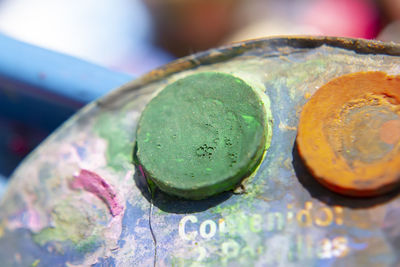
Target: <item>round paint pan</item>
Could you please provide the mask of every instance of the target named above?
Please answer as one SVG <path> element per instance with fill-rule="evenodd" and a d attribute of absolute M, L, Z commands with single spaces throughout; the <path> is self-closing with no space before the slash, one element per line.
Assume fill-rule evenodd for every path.
<path fill-rule="evenodd" d="M 374 196 L 383 194 L 399 186 L 400 178 L 400 76 L 390 76 L 382 72 L 359 72 L 341 76 L 332 80 L 321 87 L 304 107 L 301 114 L 298 130 L 297 142 L 300 155 L 311 172 L 319 182 L 337 193 L 353 196 Z"/>
<path fill-rule="evenodd" d="M 265 110 L 262 102 L 253 88 L 241 79 L 229 74 L 217 72 L 203 72 L 180 79 L 166 86 L 146 107 L 142 114 L 137 130 L 136 155 L 137 159 L 149 178 L 161 189 L 167 193 L 190 199 L 202 199 L 235 188 L 244 177 L 252 172 L 260 161 L 265 150 L 267 131 Z"/>

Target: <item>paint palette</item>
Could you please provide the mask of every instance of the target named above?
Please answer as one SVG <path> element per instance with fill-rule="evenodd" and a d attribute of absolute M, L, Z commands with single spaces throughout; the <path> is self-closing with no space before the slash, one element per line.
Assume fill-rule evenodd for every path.
<path fill-rule="evenodd" d="M 202 53 L 179 60 L 125 85 L 107 96 L 87 106 L 58 130 L 27 158 L 14 174 L 9 188 L 1 203 L 0 259 L 4 266 L 24 265 L 63 266 L 68 264 L 86 266 L 239 266 L 343 265 L 354 266 L 394 265 L 399 262 L 400 238 L 400 199 L 393 183 L 388 190 L 381 190 L 373 197 L 352 197 L 330 190 L 336 188 L 331 178 L 329 190 L 319 182 L 332 174 L 338 181 L 344 177 L 334 175 L 335 169 L 321 175 L 318 169 L 329 169 L 331 162 L 322 161 L 315 166 L 301 143 L 313 127 L 302 132 L 303 110 L 316 111 L 310 104 L 321 88 L 332 94 L 324 102 L 334 104 L 334 92 L 328 83 L 352 73 L 382 72 L 386 75 L 400 74 L 400 46 L 369 41 L 334 38 L 279 38 L 253 41 Z M 268 104 L 271 111 L 272 135 L 270 147 L 258 168 L 237 188 L 203 200 L 186 200 L 168 195 L 150 184 L 132 162 L 138 122 L 144 108 L 162 89 L 180 79 L 202 72 L 221 72 L 237 77 L 263 92 L 263 102 Z M 357 112 L 349 111 L 343 120 L 344 126 L 328 127 L 329 144 L 336 144 L 336 139 L 350 161 L 364 154 L 363 162 L 376 162 L 394 151 L 392 159 L 397 160 L 399 143 L 397 135 L 398 110 L 394 101 L 386 99 L 384 110 L 366 105 L 360 107 Z M 368 146 L 366 130 L 380 140 L 375 148 Z M 358 132 L 359 126 L 368 123 L 378 126 Z M 317 124 L 323 114 L 312 114 L 313 121 Z M 351 133 L 359 133 L 355 140 Z M 297 133 L 301 136 L 296 146 Z M 397 168 L 397 164 L 385 169 Z"/>

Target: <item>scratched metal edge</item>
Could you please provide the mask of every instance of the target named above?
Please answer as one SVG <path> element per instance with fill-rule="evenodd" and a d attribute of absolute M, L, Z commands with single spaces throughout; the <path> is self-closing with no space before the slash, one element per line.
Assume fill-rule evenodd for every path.
<path fill-rule="evenodd" d="M 180 71 L 196 67 L 202 65 L 206 65 L 221 62 L 239 56 L 248 51 L 253 49 L 262 48 L 264 52 L 271 51 L 277 51 L 281 47 L 286 46 L 299 49 L 300 48 L 311 49 L 326 45 L 337 48 L 341 48 L 364 54 L 380 54 L 398 56 L 400 55 L 400 44 L 392 42 L 391 43 L 374 40 L 361 39 L 338 37 L 293 36 L 283 36 L 281 37 L 273 37 L 251 40 L 235 43 L 193 54 L 176 60 L 152 71 L 124 85 L 120 88 L 110 93 L 101 99 L 97 100 L 95 103 L 101 106 L 107 106 L 122 94 L 128 91 L 134 90 L 146 84 L 157 81 Z"/>

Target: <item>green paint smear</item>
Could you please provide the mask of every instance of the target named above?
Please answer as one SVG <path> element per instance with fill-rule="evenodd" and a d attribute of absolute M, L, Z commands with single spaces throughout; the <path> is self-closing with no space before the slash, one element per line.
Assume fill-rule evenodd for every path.
<path fill-rule="evenodd" d="M 83 253 L 92 251 L 100 245 L 99 238 L 96 234 L 98 230 L 96 226 L 91 222 L 96 221 L 93 217 L 91 220 L 88 214 L 82 212 L 77 208 L 66 202 L 61 203 L 55 207 L 52 213 L 52 218 L 54 221 L 55 227 L 49 227 L 44 229 L 38 233 L 33 235 L 33 241 L 42 246 L 49 242 L 57 242 L 70 241 L 75 245 L 77 250 Z"/>
<path fill-rule="evenodd" d="M 40 262 L 40 259 L 38 259 L 34 261 L 31 266 L 33 267 L 37 267 Z"/>
<path fill-rule="evenodd" d="M 94 127 L 94 128 L 98 135 L 107 141 L 108 145 L 106 153 L 107 165 L 116 171 L 123 171 L 126 164 L 130 164 L 134 144 L 131 140 L 133 136 L 133 132 L 124 131 L 125 127 L 123 122 L 118 118 L 117 114 L 103 113 L 99 118 Z"/>

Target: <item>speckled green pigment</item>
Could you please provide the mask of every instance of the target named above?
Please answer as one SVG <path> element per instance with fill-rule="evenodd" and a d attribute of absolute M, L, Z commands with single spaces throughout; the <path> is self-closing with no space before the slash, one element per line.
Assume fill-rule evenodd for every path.
<path fill-rule="evenodd" d="M 49 242 L 60 242 L 71 241 L 77 250 L 84 253 L 95 249 L 100 246 L 100 244 L 97 235 L 100 230 L 93 223 L 97 214 L 87 214 L 83 213 L 78 209 L 70 204 L 67 201 L 55 206 L 52 215 L 54 226 L 46 228 L 33 235 L 33 240 L 38 244 L 42 246 Z M 87 209 L 90 205 L 84 205 Z"/>
<path fill-rule="evenodd" d="M 129 132 L 121 130 L 125 128 L 122 121 L 118 121 L 115 117 L 109 114 L 103 114 L 96 123 L 94 127 L 97 133 L 108 142 L 108 145 L 106 153 L 106 158 L 109 166 L 116 171 L 120 171 L 124 170 L 124 165 L 129 164 L 131 160 L 130 156 L 133 145 L 130 138 Z"/>
<path fill-rule="evenodd" d="M 148 104 L 141 117 L 137 133 L 137 158 L 149 176 L 162 191 L 182 197 L 193 199 L 201 199 L 233 188 L 248 174 L 254 169 L 261 159 L 265 147 L 266 137 L 266 121 L 264 107 L 261 100 L 252 88 L 242 80 L 234 76 L 221 73 L 207 72 L 189 76 L 170 84 Z"/>

